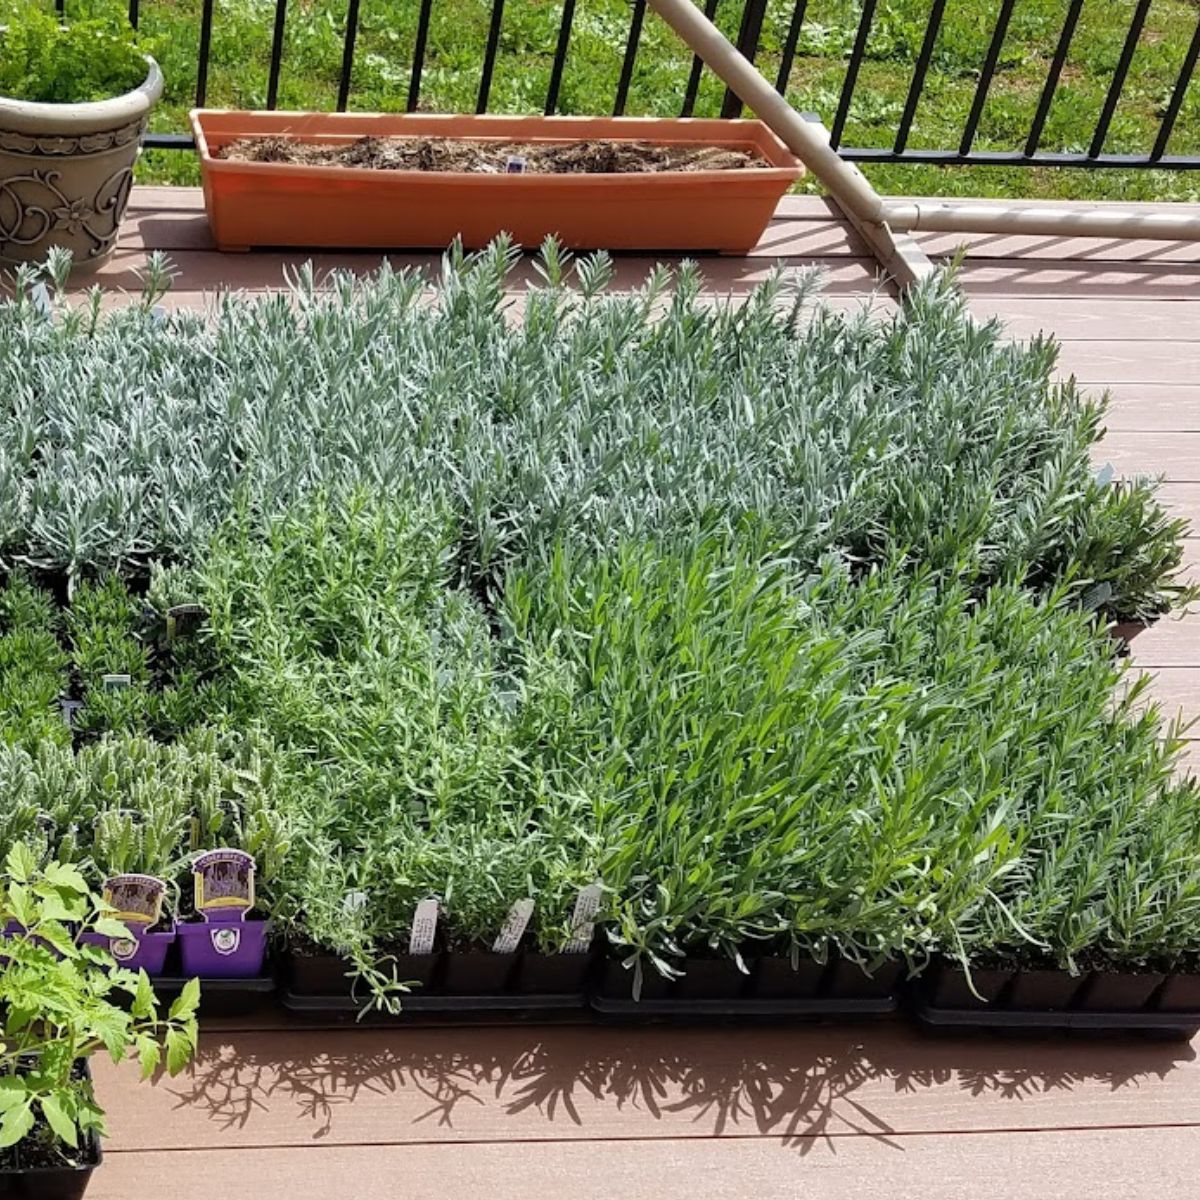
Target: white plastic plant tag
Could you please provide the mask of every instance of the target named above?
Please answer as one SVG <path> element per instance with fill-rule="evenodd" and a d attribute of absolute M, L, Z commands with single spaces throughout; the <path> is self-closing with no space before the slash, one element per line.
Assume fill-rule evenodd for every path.
<path fill-rule="evenodd" d="M 30 299 L 39 312 L 48 316 L 52 314 L 53 308 L 49 293 L 45 283 L 39 282 L 30 290 Z"/>
<path fill-rule="evenodd" d="M 108 692 L 115 692 L 128 689 L 131 685 L 131 676 L 128 674 L 106 674 L 102 676 L 102 685 L 104 690 Z"/>
<path fill-rule="evenodd" d="M 535 902 L 531 897 L 515 902 L 509 912 L 502 928 L 493 945 L 493 952 L 498 953 L 511 953 L 516 951 L 523 936 L 534 911 Z"/>
<path fill-rule="evenodd" d="M 162 325 L 165 321 L 167 317 L 167 310 L 163 305 L 159 304 L 154 306 L 151 310 L 150 315 L 153 325 L 157 327 Z"/>
<path fill-rule="evenodd" d="M 527 162 L 524 156 L 516 155 L 510 155 L 506 157 L 505 168 L 505 173 L 510 174 L 522 174 L 526 172 Z"/>
<path fill-rule="evenodd" d="M 594 935 L 595 917 L 599 909 L 603 886 L 598 882 L 580 889 L 572 917 L 572 926 L 573 936 L 564 948 L 564 953 L 584 953 L 590 948 Z"/>
<path fill-rule="evenodd" d="M 363 911 L 367 906 L 369 897 L 365 891 L 356 889 L 347 892 L 343 899 L 343 911 L 348 915 Z"/>
<path fill-rule="evenodd" d="M 1112 483 L 1115 476 L 1115 469 L 1112 463 L 1108 462 L 1096 472 L 1095 480 L 1096 484 L 1101 487 L 1105 487 Z"/>
<path fill-rule="evenodd" d="M 72 727 L 74 723 L 76 714 L 83 708 L 83 702 L 75 699 L 61 699 L 60 704 L 63 721 L 68 727 Z"/>
<path fill-rule="evenodd" d="M 410 936 L 409 953 L 413 955 L 424 955 L 432 953 L 433 949 L 438 917 L 438 901 L 434 899 L 426 899 L 418 903 L 414 916 Z"/>

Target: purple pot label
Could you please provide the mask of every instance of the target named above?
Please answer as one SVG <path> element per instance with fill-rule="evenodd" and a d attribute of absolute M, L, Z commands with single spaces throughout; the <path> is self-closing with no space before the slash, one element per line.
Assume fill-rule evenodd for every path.
<path fill-rule="evenodd" d="M 207 921 L 211 915 L 219 911 L 221 920 L 240 920 L 255 904 L 255 863 L 252 856 L 242 851 L 231 849 L 217 849 L 198 854 L 193 862 L 195 908 Z"/>
<path fill-rule="evenodd" d="M 167 884 L 162 879 L 148 875 L 125 874 L 108 877 L 102 885 L 102 898 L 114 911 L 115 919 L 130 924 L 152 927 L 160 922 Z"/>
<path fill-rule="evenodd" d="M 241 931 L 239 927 L 226 925 L 214 927 L 210 931 L 211 943 L 215 952 L 223 956 L 231 956 L 237 952 L 241 943 Z"/>

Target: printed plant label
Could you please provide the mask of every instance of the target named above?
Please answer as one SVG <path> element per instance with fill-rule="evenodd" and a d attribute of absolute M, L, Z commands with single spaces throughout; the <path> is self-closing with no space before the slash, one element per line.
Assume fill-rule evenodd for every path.
<path fill-rule="evenodd" d="M 598 911 L 602 894 L 602 885 L 598 882 L 580 889 L 572 917 L 573 936 L 564 949 L 565 953 L 585 953 L 590 947 L 594 936 L 595 918 Z"/>
<path fill-rule="evenodd" d="M 409 953 L 413 955 L 424 955 L 432 953 L 438 920 L 438 901 L 434 899 L 426 899 L 418 903 L 414 916 L 410 936 Z"/>
<path fill-rule="evenodd" d="M 510 155 L 506 157 L 505 168 L 505 173 L 510 174 L 522 174 L 526 172 L 527 162 L 525 157 L 518 155 Z"/>
<path fill-rule="evenodd" d="M 493 945 L 493 951 L 497 953 L 511 953 L 516 951 L 532 916 L 536 902 L 531 898 L 515 901 L 509 912 L 502 928 Z"/>
<path fill-rule="evenodd" d="M 105 902 L 115 910 L 115 918 L 125 924 L 152 927 L 160 921 L 167 885 L 162 879 L 148 875 L 134 874 L 123 874 L 109 877 L 102 884 L 102 896 Z"/>
<path fill-rule="evenodd" d="M 255 864 L 253 856 L 239 850 L 222 848 L 200 853 L 193 861 L 195 909 L 206 918 L 215 910 L 238 910 L 239 920 L 255 905 Z"/>
<path fill-rule="evenodd" d="M 132 683 L 131 676 L 125 672 L 120 674 L 106 674 L 102 676 L 102 686 L 105 691 L 110 692 L 124 691 L 130 688 Z"/>

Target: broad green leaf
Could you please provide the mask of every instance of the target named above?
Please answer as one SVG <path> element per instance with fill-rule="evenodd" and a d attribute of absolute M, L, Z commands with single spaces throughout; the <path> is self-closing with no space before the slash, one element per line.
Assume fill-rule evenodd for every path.
<path fill-rule="evenodd" d="M 139 970 L 137 974 L 137 983 L 131 1006 L 131 1014 L 138 1019 L 144 1019 L 150 1017 L 154 1013 L 156 1000 L 153 987 L 147 974 L 144 970 Z"/>
<path fill-rule="evenodd" d="M 176 1029 L 168 1029 L 166 1036 L 166 1063 L 169 1074 L 173 1076 L 179 1073 L 188 1063 L 194 1051 L 191 1039 L 184 1033 Z"/>
<path fill-rule="evenodd" d="M 102 916 L 97 918 L 91 928 L 97 933 L 110 938 L 127 938 L 131 935 L 128 926 L 112 917 Z"/>
<path fill-rule="evenodd" d="M 41 1097 L 40 1103 L 43 1114 L 51 1128 L 59 1138 L 70 1146 L 75 1147 L 79 1141 L 75 1124 L 67 1114 L 58 1098 L 53 1095 Z"/>
<path fill-rule="evenodd" d="M 6 1112 L 24 1102 L 27 1095 L 27 1089 L 23 1081 L 19 1078 L 10 1075 L 8 1076 L 0 1076 L 0 1112 Z"/>
<path fill-rule="evenodd" d="M 30 847 L 19 840 L 12 845 L 6 857 L 6 872 L 11 879 L 19 883 L 26 883 L 32 876 L 36 869 L 36 860 Z"/>
<path fill-rule="evenodd" d="M 169 1016 L 173 1019 L 182 1020 L 193 1016 L 198 1008 L 201 995 L 201 986 L 199 978 L 192 978 L 186 982 L 178 997 L 170 1005 Z"/>
<path fill-rule="evenodd" d="M 0 1121 L 0 1149 L 14 1145 L 27 1135 L 33 1128 L 35 1121 L 30 1098 L 23 1103 L 6 1111 Z"/>
<path fill-rule="evenodd" d="M 148 1034 L 138 1035 L 136 1045 L 142 1080 L 147 1079 L 151 1077 L 161 1061 L 161 1046 L 153 1036 Z"/>

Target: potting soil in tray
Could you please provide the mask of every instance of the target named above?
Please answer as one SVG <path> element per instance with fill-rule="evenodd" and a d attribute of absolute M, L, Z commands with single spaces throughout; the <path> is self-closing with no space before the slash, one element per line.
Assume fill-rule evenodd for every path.
<path fill-rule="evenodd" d="M 214 157 L 235 161 L 352 167 L 377 170 L 495 174 L 519 173 L 542 174 L 611 174 L 740 170 L 770 166 L 764 158 L 740 150 L 687 144 L 657 144 L 636 141 L 596 140 L 562 143 L 472 140 L 421 137 L 363 137 L 353 142 L 333 145 L 311 143 L 284 136 L 241 138 L 214 152 Z"/>

